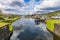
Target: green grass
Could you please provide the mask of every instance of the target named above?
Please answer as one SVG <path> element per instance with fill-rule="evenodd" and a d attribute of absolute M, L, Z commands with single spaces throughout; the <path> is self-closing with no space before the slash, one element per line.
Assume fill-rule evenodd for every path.
<path fill-rule="evenodd" d="M 13 29 L 13 28 L 11 24 L 15 21 L 21 18 L 18 17 L 16 18 L 8 19 L 1 21 L 0 22 L 0 28 L 5 26 L 6 25 L 10 24 L 9 25 L 9 29 L 12 33 Z"/>
<path fill-rule="evenodd" d="M 12 23 L 17 20 L 21 18 L 18 17 L 17 18 L 7 19 L 2 22 L 8 23 Z"/>
<path fill-rule="evenodd" d="M 50 20 L 45 20 L 47 27 L 47 28 L 49 31 L 50 32 L 51 30 L 51 34 L 54 30 L 54 23 L 57 23 L 55 22 L 60 23 L 60 19 L 48 19 Z M 60 36 L 56 35 L 58 34 L 53 33 L 53 39 L 56 40 L 60 40 Z"/>
<path fill-rule="evenodd" d="M 60 23 L 60 20 L 58 19 L 48 19 L 50 20 L 45 20 L 48 30 L 49 29 L 53 31 L 54 29 L 54 24 L 56 23 Z"/>

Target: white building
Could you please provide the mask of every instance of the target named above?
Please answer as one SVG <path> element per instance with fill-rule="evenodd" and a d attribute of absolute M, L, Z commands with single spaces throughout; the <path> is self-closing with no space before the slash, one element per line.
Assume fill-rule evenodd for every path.
<path fill-rule="evenodd" d="M 51 18 L 55 18 L 60 19 L 60 14 L 58 14 L 56 15 L 51 17 Z"/>

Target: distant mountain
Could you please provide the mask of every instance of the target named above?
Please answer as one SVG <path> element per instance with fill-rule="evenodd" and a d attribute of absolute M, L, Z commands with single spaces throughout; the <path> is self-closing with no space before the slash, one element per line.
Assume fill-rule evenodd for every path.
<path fill-rule="evenodd" d="M 49 15 L 47 16 L 52 16 L 58 14 L 60 14 L 60 10 L 58 10 L 56 11 L 43 14 L 35 14 L 41 17 L 42 16 Z"/>
<path fill-rule="evenodd" d="M 60 10 L 57 11 L 47 13 L 49 14 L 47 15 L 53 15 L 60 14 Z"/>
<path fill-rule="evenodd" d="M 7 13 L 3 13 L 0 9 L 0 18 L 1 16 L 4 17 L 10 17 L 11 18 L 16 17 L 20 17 L 20 15 L 13 14 Z"/>

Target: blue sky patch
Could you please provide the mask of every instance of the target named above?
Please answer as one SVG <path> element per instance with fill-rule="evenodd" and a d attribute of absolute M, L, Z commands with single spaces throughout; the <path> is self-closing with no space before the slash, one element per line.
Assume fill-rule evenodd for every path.
<path fill-rule="evenodd" d="M 35 2 L 39 2 L 41 0 L 35 0 Z"/>
<path fill-rule="evenodd" d="M 26 3 L 30 2 L 30 0 L 24 0 L 25 4 Z"/>

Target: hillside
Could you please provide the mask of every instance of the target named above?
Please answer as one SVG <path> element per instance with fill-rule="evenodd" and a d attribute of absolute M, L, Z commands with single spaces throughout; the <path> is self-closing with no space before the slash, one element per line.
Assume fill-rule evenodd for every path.
<path fill-rule="evenodd" d="M 56 11 L 48 13 L 48 15 L 54 16 L 52 15 L 60 14 L 60 10 L 59 10 L 57 11 Z"/>
<path fill-rule="evenodd" d="M 37 14 L 38 16 L 42 16 L 46 15 L 51 16 L 58 14 L 60 14 L 60 10 L 57 11 L 51 12 L 50 12 L 46 14 Z"/>
<path fill-rule="evenodd" d="M 0 17 L 10 18 L 19 17 L 21 16 L 19 15 L 7 13 L 2 13 L 2 11 L 0 11 Z"/>

